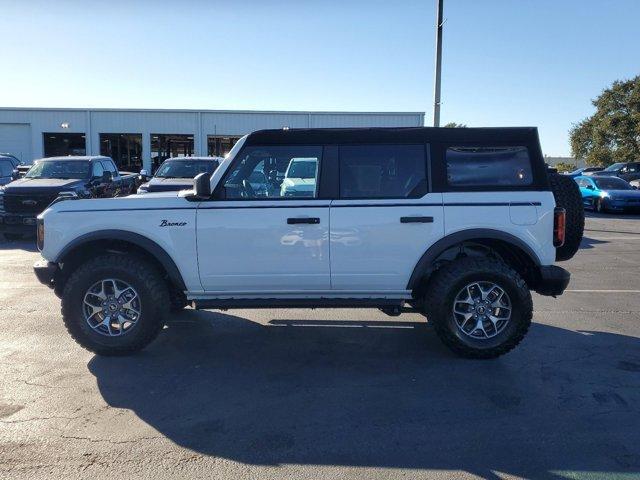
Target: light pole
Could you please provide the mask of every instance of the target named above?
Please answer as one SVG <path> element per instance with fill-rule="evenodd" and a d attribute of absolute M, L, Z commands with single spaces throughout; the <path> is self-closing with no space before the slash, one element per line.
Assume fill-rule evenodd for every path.
<path fill-rule="evenodd" d="M 436 16 L 436 46 L 434 96 L 433 125 L 435 127 L 439 127 L 440 123 L 441 88 L 442 49 L 443 14 L 443 0 L 436 0 L 437 5 Z"/>

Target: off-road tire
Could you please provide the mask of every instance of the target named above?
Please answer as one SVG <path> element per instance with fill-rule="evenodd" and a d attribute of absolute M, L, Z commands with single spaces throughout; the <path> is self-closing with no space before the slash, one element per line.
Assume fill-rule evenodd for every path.
<path fill-rule="evenodd" d="M 99 355 L 108 356 L 119 356 L 131 354 L 144 348 L 156 337 L 163 328 L 170 307 L 168 287 L 160 272 L 152 265 L 135 255 L 105 254 L 88 261 L 76 269 L 66 281 L 62 295 L 62 315 L 66 328 L 75 341 L 84 348 Z M 117 278 L 127 282 L 139 293 L 141 304 L 141 314 L 132 330 L 120 336 L 110 337 L 99 334 L 90 327 L 85 320 L 82 308 L 85 293 L 95 282 L 109 278 Z"/>
<path fill-rule="evenodd" d="M 437 335 L 445 345 L 455 353 L 463 357 L 477 359 L 490 359 L 498 357 L 510 351 L 520 343 L 530 327 L 533 308 L 530 292 L 525 282 L 517 272 L 501 261 L 486 257 L 466 257 L 452 262 L 437 270 L 428 282 L 423 304 L 423 308 L 429 322 L 433 324 Z M 485 339 L 473 339 L 459 330 L 452 311 L 454 299 L 460 290 L 473 281 L 490 281 L 502 287 L 510 297 L 512 310 L 509 322 L 504 329 L 493 338 Z"/>
<path fill-rule="evenodd" d="M 565 209 L 566 213 L 566 222 L 565 241 L 563 246 L 556 249 L 556 260 L 561 261 L 568 260 L 573 257 L 578 250 L 583 236 L 585 218 L 583 200 L 578 185 L 571 177 L 554 173 L 548 173 L 551 188 L 555 199 L 556 205 Z"/>

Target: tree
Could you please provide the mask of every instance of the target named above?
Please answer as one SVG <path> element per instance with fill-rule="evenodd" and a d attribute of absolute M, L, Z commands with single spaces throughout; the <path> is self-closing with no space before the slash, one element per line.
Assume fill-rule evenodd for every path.
<path fill-rule="evenodd" d="M 562 173 L 566 172 L 570 172 L 576 169 L 576 165 L 574 164 L 564 162 L 560 162 L 555 165 L 555 167 L 558 172 Z"/>
<path fill-rule="evenodd" d="M 454 122 L 450 122 L 446 124 L 445 123 L 444 128 L 465 128 L 468 126 L 465 124 L 459 124 Z"/>
<path fill-rule="evenodd" d="M 591 102 L 597 110 L 593 115 L 574 125 L 570 131 L 570 140 L 573 155 L 578 158 L 584 158 L 589 165 L 608 165 L 618 162 L 640 161 L 640 75 L 630 80 L 614 82 L 610 88 L 604 90 L 601 95 Z"/>

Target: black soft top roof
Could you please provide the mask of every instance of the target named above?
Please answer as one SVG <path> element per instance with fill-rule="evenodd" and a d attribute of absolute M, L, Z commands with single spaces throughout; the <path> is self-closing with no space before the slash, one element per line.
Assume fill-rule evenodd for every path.
<path fill-rule="evenodd" d="M 469 144 L 475 142 L 513 143 L 524 144 L 539 143 L 537 128 L 533 127 L 448 128 L 421 127 L 403 127 L 399 128 L 357 128 L 277 129 L 256 131 L 249 135 L 245 145 L 311 144 L 383 143 L 421 143 L 452 142 Z"/>

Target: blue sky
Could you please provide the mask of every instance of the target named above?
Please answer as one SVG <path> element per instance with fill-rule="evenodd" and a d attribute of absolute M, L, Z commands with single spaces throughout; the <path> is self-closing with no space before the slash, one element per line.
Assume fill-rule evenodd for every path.
<path fill-rule="evenodd" d="M 113 0 L 109 1 L 77 0 L 0 0 L 2 24 L 0 106 L 234 109 L 282 110 L 427 111 L 426 124 L 432 122 L 435 0 L 408 1 L 348 0 L 208 0 Z M 568 128 L 593 111 L 590 100 L 614 80 L 640 75 L 640 0 L 445 0 L 442 120 L 460 122 L 472 126 L 538 125 L 545 154 L 569 155 Z"/>

